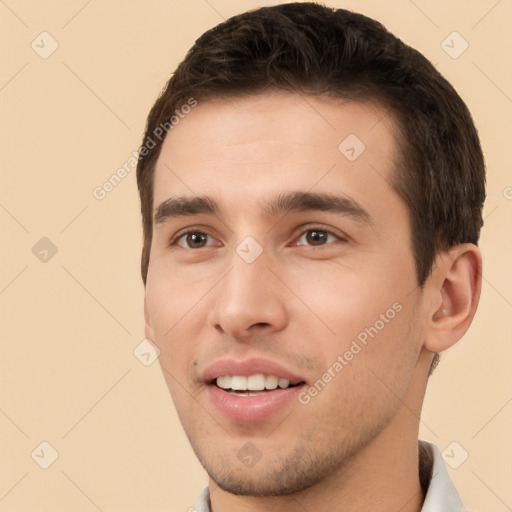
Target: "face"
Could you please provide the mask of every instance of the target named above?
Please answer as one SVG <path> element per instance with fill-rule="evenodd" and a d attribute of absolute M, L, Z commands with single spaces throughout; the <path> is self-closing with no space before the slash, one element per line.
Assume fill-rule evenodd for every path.
<path fill-rule="evenodd" d="M 406 206 L 390 185 L 396 158 L 394 123 L 380 107 L 337 100 L 277 94 L 199 103 L 167 136 L 155 169 L 154 195 L 155 219 L 146 290 L 146 335 L 159 347 L 161 367 L 184 428 L 201 463 L 218 486 L 233 493 L 264 496 L 289 493 L 304 489 L 343 469 L 344 464 L 392 424 L 411 385 L 422 342 L 422 295 L 417 283 L 410 238 L 410 223 Z"/>

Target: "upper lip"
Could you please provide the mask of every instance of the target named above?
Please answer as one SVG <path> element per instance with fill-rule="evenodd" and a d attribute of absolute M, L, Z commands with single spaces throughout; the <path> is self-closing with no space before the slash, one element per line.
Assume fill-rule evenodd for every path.
<path fill-rule="evenodd" d="M 257 374 L 272 375 L 289 380 L 291 384 L 298 384 L 305 381 L 303 378 L 289 371 L 276 362 L 259 358 L 251 358 L 240 360 L 230 358 L 226 358 L 217 361 L 209 366 L 203 373 L 204 382 L 211 383 L 217 378 L 223 376 L 248 376 Z"/>

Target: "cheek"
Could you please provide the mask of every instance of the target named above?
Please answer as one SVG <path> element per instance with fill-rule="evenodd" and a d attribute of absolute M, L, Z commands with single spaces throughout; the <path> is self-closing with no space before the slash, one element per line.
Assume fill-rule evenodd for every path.
<path fill-rule="evenodd" d="M 189 323 L 197 314 L 208 288 L 208 283 L 192 271 L 184 272 L 182 268 L 178 271 L 170 266 L 164 261 L 156 261 L 149 268 L 146 290 L 146 301 L 152 324 L 157 337 L 171 338 L 180 324 Z"/>
<path fill-rule="evenodd" d="M 385 381 L 396 382 L 399 388 L 403 390 L 408 377 L 402 379 L 400 371 L 409 376 L 414 367 L 421 345 L 421 327 L 418 323 L 420 319 L 415 304 L 414 279 L 395 279 L 390 272 L 358 273 L 332 265 L 325 265 L 322 272 L 314 271 L 315 279 L 307 281 L 292 277 L 294 283 L 298 283 L 294 291 L 301 297 L 308 308 L 298 303 L 293 314 L 297 328 L 300 350 L 314 357 L 318 364 L 319 378 L 330 370 L 337 375 L 345 375 L 337 381 L 342 388 L 382 386 L 378 382 L 379 376 Z"/>
<path fill-rule="evenodd" d="M 205 293 L 198 285 L 176 277 L 168 272 L 156 272 L 148 275 L 146 290 L 146 303 L 153 331 L 154 342 L 160 350 L 160 362 L 167 381 L 172 393 L 176 383 L 174 379 L 184 383 L 187 369 L 194 359 L 194 349 L 196 345 L 200 330 L 204 325 L 204 302 L 202 298 Z"/>
<path fill-rule="evenodd" d="M 396 287 L 386 279 L 384 272 L 370 272 L 351 267 L 344 267 L 339 264 L 313 262 L 306 269 L 303 265 L 286 278 L 293 284 L 293 290 L 300 301 L 295 301 L 295 321 L 306 324 L 306 328 L 314 326 L 330 339 L 337 340 L 337 349 L 342 349 L 346 342 L 352 339 L 379 320 L 379 316 L 391 309 L 389 316 L 395 316 L 394 304 L 399 296 L 395 291 Z"/>
<path fill-rule="evenodd" d="M 321 350 L 325 366 L 310 390 L 311 404 L 319 415 L 330 418 L 329 422 L 341 431 L 350 432 L 362 431 L 369 432 L 387 423 L 401 406 L 407 394 L 414 372 L 419 351 L 419 339 L 421 335 L 415 330 L 410 330 L 412 309 L 406 304 L 384 327 L 379 323 L 375 327 L 375 320 L 369 320 L 360 332 L 365 336 L 340 336 L 327 347 L 325 345 L 315 350 Z M 369 410 L 373 411 L 372 416 L 368 415 Z M 311 390 L 315 387 L 321 391 Z"/>

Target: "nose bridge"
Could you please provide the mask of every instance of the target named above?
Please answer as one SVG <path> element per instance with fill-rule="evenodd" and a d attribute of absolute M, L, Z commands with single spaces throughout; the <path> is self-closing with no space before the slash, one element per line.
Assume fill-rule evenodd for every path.
<path fill-rule="evenodd" d="M 255 313 L 262 305 L 259 300 L 272 293 L 272 288 L 269 284 L 269 272 L 267 268 L 269 261 L 269 254 L 261 248 L 259 251 L 248 242 L 243 241 L 236 249 L 233 253 L 231 259 L 230 271 L 224 284 L 222 291 L 222 299 L 226 306 L 230 307 L 234 312 L 238 309 L 246 311 L 252 309 Z"/>
<path fill-rule="evenodd" d="M 269 330 L 280 330 L 286 325 L 286 313 L 281 293 L 278 288 L 279 284 L 267 267 L 271 264 L 271 258 L 255 240 L 246 239 L 234 250 L 230 260 L 230 270 L 219 285 L 210 317 L 210 324 L 235 338 L 242 338 L 257 326 L 264 326 Z"/>

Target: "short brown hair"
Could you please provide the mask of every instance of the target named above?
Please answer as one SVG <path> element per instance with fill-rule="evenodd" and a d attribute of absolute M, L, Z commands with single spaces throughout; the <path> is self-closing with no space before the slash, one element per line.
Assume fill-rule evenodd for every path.
<path fill-rule="evenodd" d="M 375 101 L 388 110 L 396 121 L 401 134 L 397 142 L 400 161 L 393 175 L 392 185 L 408 206 L 412 227 L 411 240 L 419 284 L 423 285 L 431 271 L 436 254 L 460 243 L 477 243 L 482 223 L 482 209 L 485 196 L 485 167 L 477 132 L 466 105 L 454 89 L 425 57 L 390 33 L 378 21 L 343 9 L 333 9 L 313 3 L 292 3 L 261 8 L 235 16 L 204 33 L 195 43 L 168 82 L 149 114 L 143 142 L 144 154 L 140 153 L 137 169 L 137 181 L 140 195 L 144 237 L 141 267 L 143 280 L 146 284 L 153 227 L 153 180 L 155 164 L 165 137 L 155 140 L 149 152 L 147 143 L 159 126 L 164 126 L 179 108 L 192 98 L 199 102 L 217 98 L 260 94 L 277 89 L 294 93 L 364 101 Z"/>

